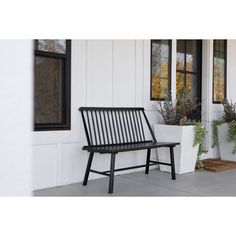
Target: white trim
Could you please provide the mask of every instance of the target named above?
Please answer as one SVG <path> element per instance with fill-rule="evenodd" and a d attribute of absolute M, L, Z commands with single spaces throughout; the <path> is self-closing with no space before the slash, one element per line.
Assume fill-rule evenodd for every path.
<path fill-rule="evenodd" d="M 177 40 L 172 40 L 171 57 L 171 89 L 172 99 L 175 100 L 176 98 L 176 64 L 177 48 Z"/>

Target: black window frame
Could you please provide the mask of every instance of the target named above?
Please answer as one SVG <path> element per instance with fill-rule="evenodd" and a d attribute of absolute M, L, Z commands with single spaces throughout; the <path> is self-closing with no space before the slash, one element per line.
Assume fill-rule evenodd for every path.
<path fill-rule="evenodd" d="M 71 128 L 71 40 L 66 40 L 66 52 L 64 53 L 59 53 L 47 51 L 37 50 L 35 46 L 34 52 L 34 65 L 35 65 L 36 60 L 36 56 L 43 57 L 61 59 L 63 60 L 63 82 L 62 80 L 63 86 L 62 97 L 64 98 L 62 102 L 62 112 L 63 118 L 61 123 L 49 123 L 39 124 L 35 123 L 35 118 L 34 121 L 34 131 L 51 131 L 66 130 L 70 130 Z M 37 39 L 34 40 L 35 45 L 37 44 Z M 34 75 L 35 73 L 36 67 L 34 66 Z"/>
<path fill-rule="evenodd" d="M 227 40 L 223 40 L 224 42 L 224 62 L 225 60 L 224 69 L 224 99 L 222 100 L 227 99 Z M 219 41 L 217 40 L 213 40 L 213 67 L 212 84 L 212 103 L 215 104 L 220 104 L 223 102 L 221 101 L 215 101 L 214 98 L 214 81 L 215 83 L 214 76 L 214 71 L 215 63 L 214 65 L 215 49 L 215 41 Z"/>
<path fill-rule="evenodd" d="M 150 44 L 150 100 L 153 101 L 163 101 L 166 99 L 164 98 L 156 98 L 152 97 L 152 53 L 153 43 L 155 43 L 159 41 L 166 40 L 168 41 L 169 50 L 168 61 L 168 91 L 171 92 L 171 77 L 172 59 L 172 40 L 166 39 L 152 39 L 150 42 L 151 46 Z"/>
<path fill-rule="evenodd" d="M 197 51 L 201 53 L 197 53 L 197 66 L 196 70 L 197 72 L 188 71 L 187 68 L 187 62 L 186 64 L 187 58 L 187 53 L 186 55 L 187 47 L 187 41 L 194 41 L 192 40 L 182 40 L 180 41 L 185 41 L 184 44 L 185 50 L 184 48 L 185 52 L 184 62 L 185 66 L 184 70 L 177 70 L 177 63 L 176 66 L 176 75 L 178 72 L 184 74 L 184 87 L 186 92 L 186 86 L 187 82 L 186 77 L 187 79 L 187 74 L 191 74 L 196 76 L 197 78 L 197 96 L 198 102 L 201 102 L 202 96 L 202 59 L 202 40 L 197 40 L 199 39 L 193 40 L 196 41 L 197 43 Z M 178 53 L 177 46 L 176 48 L 176 54 Z M 177 45 L 179 40 L 177 40 Z"/>

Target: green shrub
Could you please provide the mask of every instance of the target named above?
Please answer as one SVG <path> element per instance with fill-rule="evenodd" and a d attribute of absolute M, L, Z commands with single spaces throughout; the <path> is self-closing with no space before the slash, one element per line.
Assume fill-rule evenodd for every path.
<path fill-rule="evenodd" d="M 223 120 L 228 123 L 228 122 L 235 121 L 236 119 L 236 105 L 232 103 L 232 101 L 229 102 L 227 99 L 223 101 L 222 104 L 224 109 L 223 114 Z"/>
<path fill-rule="evenodd" d="M 218 138 L 218 126 L 224 123 L 224 121 L 222 120 L 213 120 L 213 125 L 212 123 L 213 129 L 213 134 L 212 139 L 213 137 L 213 142 L 212 147 L 218 146 L 219 145 Z"/>
<path fill-rule="evenodd" d="M 227 138 L 229 142 L 234 142 L 235 144 L 233 151 L 233 154 L 236 154 L 236 104 L 232 103 L 232 101 L 227 100 L 227 99 L 222 102 L 223 108 L 223 114 L 222 119 L 213 121 L 213 135 L 212 133 L 213 142 L 212 147 L 217 146 L 219 145 L 218 140 L 218 126 L 224 123 L 228 123 L 228 133 Z"/>
<path fill-rule="evenodd" d="M 233 153 L 234 155 L 236 152 L 236 121 L 234 121 L 236 120 L 232 121 L 229 123 L 228 124 L 228 141 L 230 142 L 234 142 L 234 146 Z"/>
<path fill-rule="evenodd" d="M 195 125 L 195 137 L 194 141 L 193 146 L 199 145 L 198 153 L 198 157 L 202 155 L 202 154 L 207 152 L 204 147 L 203 144 L 204 139 L 207 133 L 207 131 L 202 125 L 200 122 L 196 122 Z"/>

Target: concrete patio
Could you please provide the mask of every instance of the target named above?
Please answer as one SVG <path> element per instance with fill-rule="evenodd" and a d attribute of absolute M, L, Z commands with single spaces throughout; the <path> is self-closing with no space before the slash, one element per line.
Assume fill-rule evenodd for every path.
<path fill-rule="evenodd" d="M 145 175 L 143 171 L 129 174 L 117 175 L 115 178 L 114 194 L 109 196 L 236 196 L 236 184 L 235 180 L 236 176 L 236 170 L 232 170 L 228 171 L 215 173 L 206 171 L 195 171 L 197 172 L 183 175 L 177 175 L 177 179 L 173 182 L 169 173 L 163 172 L 156 169 L 150 171 L 150 175 Z M 83 186 L 82 183 L 78 183 L 57 187 L 34 191 L 34 196 L 108 196 L 107 190 L 108 190 L 108 178 L 101 178 L 99 179 L 89 181 L 87 186 Z"/>

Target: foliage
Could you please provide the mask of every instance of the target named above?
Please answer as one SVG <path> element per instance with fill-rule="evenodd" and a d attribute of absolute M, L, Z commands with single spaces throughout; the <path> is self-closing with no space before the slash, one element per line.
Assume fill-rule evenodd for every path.
<path fill-rule="evenodd" d="M 233 151 L 233 154 L 236 154 L 236 104 L 232 103 L 232 101 L 229 102 L 227 99 L 222 102 L 222 104 L 224 109 L 223 111 L 223 115 L 222 120 L 214 120 L 213 123 L 213 143 L 212 147 L 219 145 L 218 140 L 218 126 L 224 123 L 228 123 L 228 135 L 227 137 L 229 142 L 234 142 L 235 144 Z"/>
<path fill-rule="evenodd" d="M 194 130 L 195 128 L 195 137 L 194 141 L 193 146 L 199 145 L 198 153 L 198 157 L 202 155 L 202 154 L 208 152 L 204 149 L 203 142 L 203 141 L 207 133 L 207 131 L 202 125 L 200 122 L 196 122 L 195 125 Z"/>
<path fill-rule="evenodd" d="M 156 101 L 156 105 L 154 105 L 154 109 L 158 112 L 160 113 L 164 120 L 165 124 L 172 125 L 188 125 L 194 122 L 199 114 L 199 103 L 197 103 L 197 99 L 194 99 L 189 96 L 183 96 L 185 95 L 178 96 L 176 101 L 173 101 L 170 94 L 169 94 L 163 102 L 161 101 Z"/>
<path fill-rule="evenodd" d="M 203 160 L 198 160 L 196 164 L 196 169 L 200 170 L 204 170 L 204 166 L 205 167 L 203 162 L 201 161 Z"/>
<path fill-rule="evenodd" d="M 188 96 L 178 96 L 177 100 L 175 101 L 171 100 L 171 95 L 170 95 L 163 101 L 157 101 L 156 106 L 155 104 L 154 109 L 159 113 L 160 113 L 164 120 L 165 124 L 170 125 L 178 125 L 182 126 L 189 125 L 195 125 L 195 134 L 193 146 L 195 146 L 199 145 L 198 153 L 198 157 L 200 157 L 203 153 L 207 153 L 203 146 L 203 141 L 207 133 L 207 130 L 203 127 L 201 123 L 196 121 L 199 115 L 199 103 L 197 103 L 197 100 L 192 98 Z M 200 161 L 198 161 L 198 162 L 200 169 L 203 169 L 204 164 Z"/>
<path fill-rule="evenodd" d="M 156 102 L 156 105 L 154 105 L 154 109 L 161 114 L 164 120 L 165 124 L 172 125 L 177 125 L 179 120 L 180 120 L 180 116 L 179 118 L 178 115 L 176 111 L 176 107 L 174 103 L 171 98 L 171 95 L 168 95 L 166 99 L 163 102 L 159 101 Z"/>
<path fill-rule="evenodd" d="M 193 98 L 190 96 L 183 95 L 179 95 L 177 98 L 176 103 L 176 108 L 177 112 L 181 118 L 181 119 L 185 118 L 184 119 L 188 120 L 188 122 L 190 122 L 198 119 L 200 103 L 197 102 L 197 98 Z"/>
<path fill-rule="evenodd" d="M 231 100 L 230 103 L 227 99 L 222 102 L 224 110 L 223 115 L 223 120 L 228 123 L 228 122 L 235 121 L 236 119 L 236 104 L 233 104 Z"/>
<path fill-rule="evenodd" d="M 154 74 L 152 77 L 152 97 L 157 98 L 161 98 L 161 80 L 159 76 L 160 75 Z"/>
<path fill-rule="evenodd" d="M 168 63 L 161 63 L 159 70 L 157 69 L 156 68 L 157 65 L 153 66 L 152 71 L 152 97 L 155 98 L 161 98 L 165 97 L 168 93 L 168 79 L 163 79 L 163 77 L 168 77 Z"/>
<path fill-rule="evenodd" d="M 229 129 L 228 130 L 228 141 L 230 142 L 234 142 L 234 146 L 233 153 L 234 155 L 236 152 L 236 122 L 235 120 L 229 123 L 228 124 Z"/>
<path fill-rule="evenodd" d="M 212 148 L 219 145 L 218 136 L 218 126 L 224 123 L 224 121 L 222 120 L 213 120 L 213 136 L 212 134 L 213 141 Z"/>

